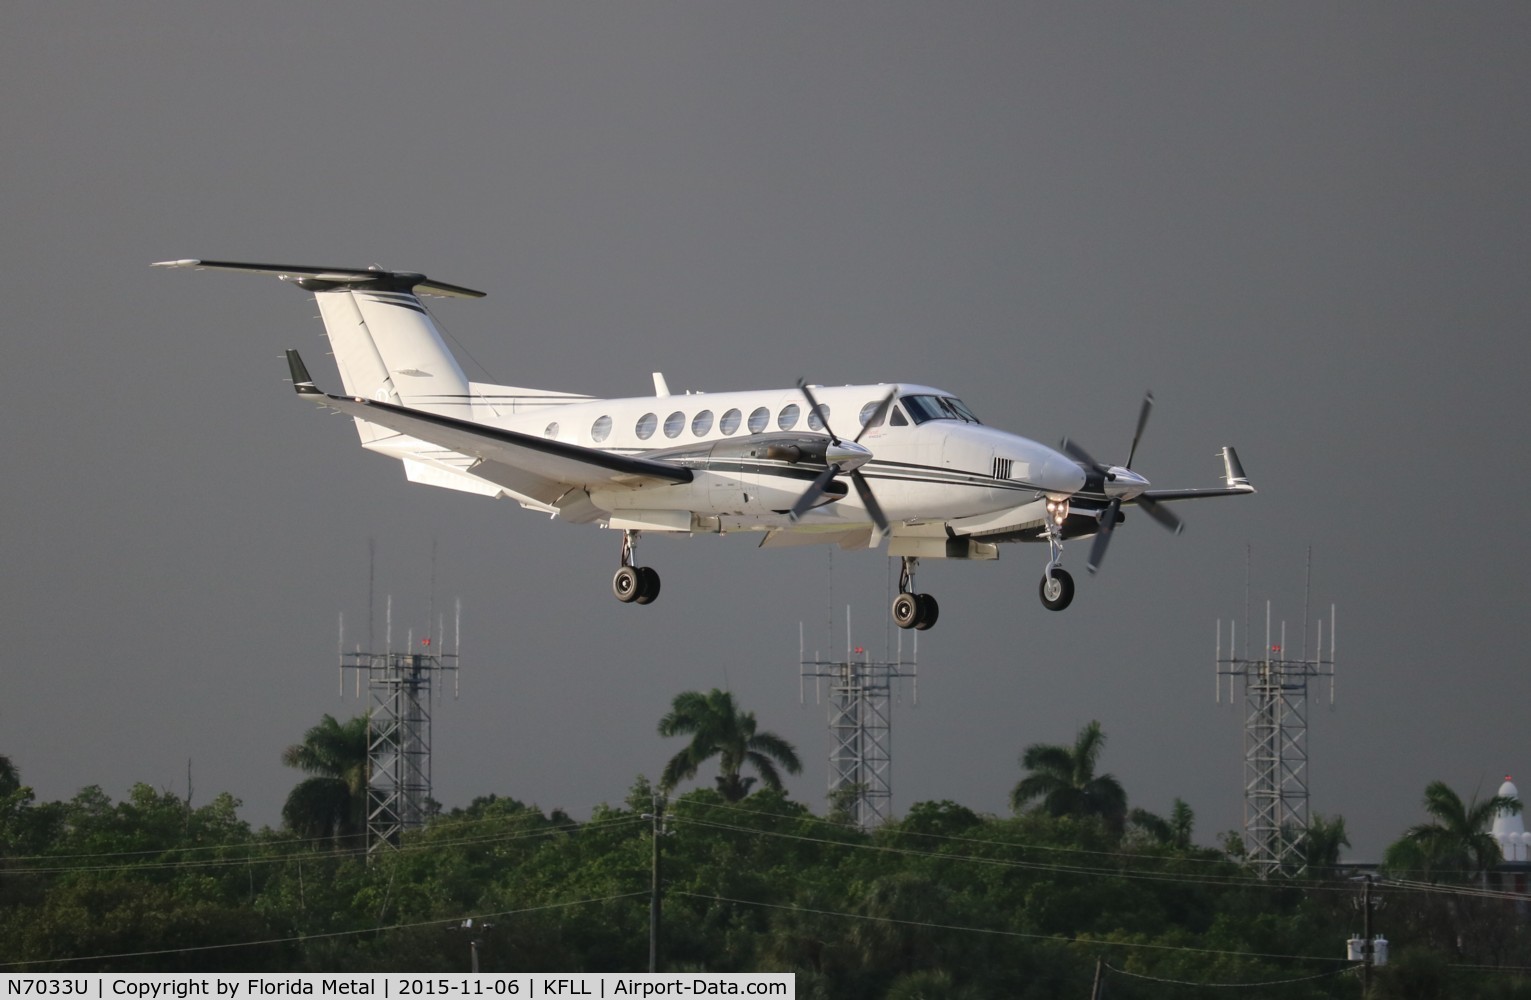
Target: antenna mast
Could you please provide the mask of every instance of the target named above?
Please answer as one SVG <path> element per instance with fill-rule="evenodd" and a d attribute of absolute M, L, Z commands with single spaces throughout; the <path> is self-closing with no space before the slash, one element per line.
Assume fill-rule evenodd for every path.
<path fill-rule="evenodd" d="M 909 677 L 913 686 L 913 701 L 917 703 L 917 636 L 908 662 L 903 657 L 901 629 L 895 659 L 874 661 L 862 646 L 851 644 L 850 607 L 846 608 L 846 651 L 844 660 L 807 659 L 804 648 L 803 631 L 800 624 L 800 702 L 805 700 L 805 679 L 814 678 L 816 702 L 821 702 L 826 686 L 828 695 L 830 740 L 828 798 L 837 809 L 845 809 L 858 827 L 868 831 L 892 819 L 891 742 L 891 708 L 897 680 Z"/>
<path fill-rule="evenodd" d="M 444 672 L 452 673 L 455 698 L 460 650 L 461 600 L 456 603 L 452 652 L 445 652 L 443 637 L 432 630 L 444 631 L 444 622 L 430 621 L 418 642 L 411 631 L 404 650 L 393 649 L 391 595 L 386 604 L 386 637 L 383 651 L 344 650 L 344 625 L 341 619 L 340 670 L 355 672 L 358 688 L 362 674 L 366 675 L 369 705 L 368 728 L 367 852 L 372 853 L 383 847 L 397 848 L 405 831 L 423 828 L 432 808 L 431 713 L 433 679 Z M 431 614 L 434 619 L 434 553 L 433 549 Z M 369 620 L 372 575 L 369 569 Z"/>
<path fill-rule="evenodd" d="M 1310 820 L 1308 776 L 1308 687 L 1312 678 L 1329 679 L 1329 704 L 1334 704 L 1335 650 L 1335 607 L 1330 608 L 1327 651 L 1324 643 L 1325 621 L 1318 620 L 1316 654 L 1309 658 L 1305 627 L 1300 658 L 1288 655 L 1284 621 L 1273 641 L 1270 604 L 1267 600 L 1264 652 L 1252 660 L 1247 653 L 1249 626 L 1245 623 L 1244 654 L 1240 656 L 1233 622 L 1229 622 L 1227 650 L 1224 654 L 1222 620 L 1218 620 L 1215 658 L 1217 701 L 1222 702 L 1223 678 L 1228 678 L 1229 703 L 1233 704 L 1233 678 L 1242 678 L 1244 694 L 1244 845 L 1247 859 L 1264 877 L 1273 873 L 1297 875 L 1306 867 L 1302 851 Z"/>

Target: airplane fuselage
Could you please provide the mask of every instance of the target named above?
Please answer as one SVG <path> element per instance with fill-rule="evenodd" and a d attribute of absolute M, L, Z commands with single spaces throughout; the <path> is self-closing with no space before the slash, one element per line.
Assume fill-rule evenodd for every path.
<path fill-rule="evenodd" d="M 640 533 L 764 532 L 763 546 L 833 543 L 848 548 L 881 546 L 903 561 L 892 616 L 900 628 L 930 628 L 939 613 L 934 597 L 914 591 L 914 569 L 921 558 L 994 559 L 1002 542 L 1047 542 L 1051 552 L 1038 592 L 1045 606 L 1060 611 L 1073 599 L 1073 581 L 1061 565 L 1064 540 L 1095 535 L 1087 567 L 1094 572 L 1126 504 L 1177 532 L 1181 521 L 1163 506 L 1171 501 L 1254 492 L 1232 448 L 1223 448 L 1224 486 L 1203 489 L 1156 490 L 1131 467 L 1153 400 L 1145 398 L 1126 462 L 1104 465 L 1067 440 L 1060 450 L 984 425 L 960 399 L 943 390 L 908 382 L 674 394 L 656 373 L 654 395 L 606 399 L 548 390 L 469 381 L 418 296 L 482 297 L 482 292 L 428 279 L 420 273 L 184 259 L 157 264 L 275 275 L 315 295 L 345 394 L 321 391 L 294 350 L 287 356 L 297 394 L 353 418 L 363 447 L 399 460 L 410 481 L 514 501 L 571 522 L 598 524 L 622 532 L 622 551 L 612 591 L 622 602 L 647 604 L 659 594 L 658 573 L 637 564 L 634 549 Z"/>
<path fill-rule="evenodd" d="M 576 520 L 609 520 L 594 512 L 611 512 L 619 522 L 635 520 L 622 512 L 646 511 L 652 530 L 762 530 L 789 526 L 788 510 L 821 469 L 825 424 L 846 438 L 857 435 L 873 457 L 861 467 L 889 519 L 894 522 L 943 521 L 1005 510 L 1049 496 L 1060 500 L 1081 488 L 1085 477 L 1074 460 L 1035 441 L 979 424 L 965 408 L 933 416 L 909 411 L 930 401 L 956 400 L 952 394 L 926 386 L 877 384 L 813 388 L 825 414 L 811 413 L 797 388 L 564 401 L 471 399 L 465 417 L 479 423 L 581 447 L 664 460 L 692 470 L 692 482 L 641 488 L 588 488 L 591 518 L 570 510 Z M 830 497 L 795 522 L 803 528 L 843 529 L 871 524 L 870 514 L 854 492 Z M 370 448 L 397 456 L 419 455 L 419 442 L 401 435 L 370 443 Z M 896 388 L 895 400 L 884 417 L 863 433 L 863 421 Z"/>

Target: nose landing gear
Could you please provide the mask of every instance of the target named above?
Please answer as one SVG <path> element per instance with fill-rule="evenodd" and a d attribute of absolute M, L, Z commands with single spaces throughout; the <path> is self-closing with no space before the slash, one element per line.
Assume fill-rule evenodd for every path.
<path fill-rule="evenodd" d="M 1050 551 L 1050 557 L 1039 587 L 1039 595 L 1043 606 L 1052 611 L 1060 611 L 1068 607 L 1073 598 L 1075 589 L 1073 578 L 1061 565 L 1063 545 L 1062 526 L 1069 513 L 1068 500 L 1049 501 L 1047 505 L 1048 515 L 1046 533 Z"/>
<path fill-rule="evenodd" d="M 620 566 L 613 577 L 612 586 L 614 596 L 623 603 L 649 604 L 658 597 L 661 585 L 659 575 L 652 568 L 635 566 L 635 546 L 638 532 L 624 529 Z"/>

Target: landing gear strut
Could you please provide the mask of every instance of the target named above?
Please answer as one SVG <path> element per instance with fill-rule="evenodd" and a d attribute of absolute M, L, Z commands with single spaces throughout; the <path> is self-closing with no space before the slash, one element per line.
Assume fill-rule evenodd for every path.
<path fill-rule="evenodd" d="M 613 578 L 612 585 L 614 596 L 623 603 L 649 604 L 656 599 L 660 591 L 660 578 L 656 571 L 648 567 L 634 566 L 637 531 L 624 529 L 620 565 Z"/>
<path fill-rule="evenodd" d="M 895 624 L 903 629 L 929 630 L 939 617 L 939 606 L 933 595 L 913 593 L 914 577 L 918 559 L 906 555 L 902 560 L 899 584 L 899 593 L 893 601 L 891 612 Z"/>
<path fill-rule="evenodd" d="M 1062 526 L 1068 515 L 1067 500 L 1053 502 L 1049 500 L 1046 533 L 1050 549 L 1050 557 L 1040 584 L 1039 593 L 1042 604 L 1049 610 L 1060 611 L 1068 607 L 1073 598 L 1075 589 L 1073 578 L 1061 565 L 1063 545 Z"/>

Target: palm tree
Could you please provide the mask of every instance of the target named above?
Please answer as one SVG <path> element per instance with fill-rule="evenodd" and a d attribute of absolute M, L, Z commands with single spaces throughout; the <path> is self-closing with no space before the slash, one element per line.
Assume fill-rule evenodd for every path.
<path fill-rule="evenodd" d="M 1481 875 L 1503 859 L 1498 843 L 1488 830 L 1497 814 L 1504 812 L 1515 814 L 1522 810 L 1518 799 L 1496 795 L 1480 802 L 1476 797 L 1466 803 L 1442 781 L 1433 781 L 1425 790 L 1424 807 L 1434 821 L 1413 826 L 1384 853 L 1384 867 L 1394 870 L 1422 870 L 1427 873 L 1461 872 L 1467 875 Z"/>
<path fill-rule="evenodd" d="M 1167 819 L 1142 808 L 1133 808 L 1127 818 L 1129 823 L 1159 844 L 1182 850 L 1190 849 L 1195 814 L 1189 805 L 1177 797 L 1173 803 L 1171 816 Z"/>
<path fill-rule="evenodd" d="M 282 763 L 314 776 L 299 783 L 288 796 L 282 814 L 286 825 L 301 836 L 316 839 L 349 837 L 360 833 L 365 829 L 368 777 L 368 715 L 360 715 L 342 724 L 326 713 L 318 724 L 307 731 L 301 743 L 288 746 L 282 753 Z"/>
<path fill-rule="evenodd" d="M 727 803 L 737 802 L 748 795 L 757 778 L 740 776 L 741 769 L 747 764 L 755 770 L 766 787 L 780 791 L 782 787 L 778 766 L 793 775 L 801 772 L 801 764 L 794 747 L 775 733 L 758 731 L 754 714 L 737 709 L 730 693 L 714 688 L 705 695 L 696 691 L 683 692 L 674 698 L 671 709 L 658 723 L 658 733 L 664 737 L 690 735 L 691 742 L 667 762 L 661 777 L 661 787 L 669 792 L 680 782 L 694 777 L 702 764 L 714 756 L 718 756 L 721 772 L 716 779 L 718 790 Z"/>
<path fill-rule="evenodd" d="M 1011 794 L 1011 808 L 1017 812 L 1033 800 L 1040 800 L 1039 810 L 1053 816 L 1099 816 L 1113 833 L 1122 833 L 1127 815 L 1126 794 L 1119 782 L 1109 774 L 1095 775 L 1096 762 L 1106 740 L 1098 721 L 1092 721 L 1080 730 L 1073 747 L 1048 744 L 1032 744 L 1021 754 L 1020 763 L 1030 773 L 1015 786 Z"/>
<path fill-rule="evenodd" d="M 1314 814 L 1299 844 L 1309 876 L 1328 876 L 1339 865 L 1341 849 L 1350 847 L 1344 819 L 1341 815 L 1329 818 Z"/>

